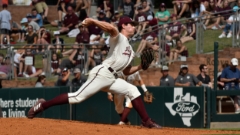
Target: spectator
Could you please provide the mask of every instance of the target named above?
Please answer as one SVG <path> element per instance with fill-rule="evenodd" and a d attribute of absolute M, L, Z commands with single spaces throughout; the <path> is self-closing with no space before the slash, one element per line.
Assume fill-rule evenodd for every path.
<path fill-rule="evenodd" d="M 13 40 L 13 42 L 20 42 L 21 40 L 21 34 L 20 36 L 21 32 L 20 34 L 21 28 L 21 26 L 16 22 L 12 21 L 11 29 L 10 34 L 10 36 Z"/>
<path fill-rule="evenodd" d="M 28 25 L 27 30 L 28 33 L 27 34 L 25 38 L 26 41 L 28 46 L 30 46 L 31 49 L 31 47 L 35 47 L 35 46 L 37 42 L 38 35 L 33 31 L 33 26 L 32 25 Z"/>
<path fill-rule="evenodd" d="M 3 39 L 6 35 L 7 39 L 7 44 L 10 44 L 10 38 L 9 36 L 11 28 L 11 19 L 12 21 L 11 13 L 7 10 L 8 6 L 7 4 L 3 4 L 2 6 L 3 10 L 0 13 L 1 29 L 1 40 L 0 38 L 1 42 L 1 47 L 5 48 L 5 46 L 3 44 Z"/>
<path fill-rule="evenodd" d="M 40 75 L 37 80 L 35 86 L 36 87 L 44 87 L 44 84 L 46 80 L 46 76 L 44 75 Z"/>
<path fill-rule="evenodd" d="M 148 10 L 149 12 L 150 13 L 146 15 L 150 15 L 154 16 L 154 7 L 153 2 L 155 1 L 150 0 L 134 0 L 135 6 L 136 7 L 140 5 L 142 5 L 145 9 L 145 7 L 149 7 L 150 10 Z M 146 3 L 144 2 L 146 1 Z"/>
<path fill-rule="evenodd" d="M 61 33 L 66 33 L 74 29 L 75 29 L 75 27 L 78 23 L 78 18 L 76 14 L 75 15 L 74 10 L 72 6 L 68 6 L 67 11 L 67 13 L 65 17 L 64 18 L 62 26 L 60 30 L 58 31 Z"/>
<path fill-rule="evenodd" d="M 213 83 L 212 85 L 210 77 L 211 76 L 207 75 L 208 69 L 207 65 L 203 64 L 202 63 L 199 67 L 200 73 L 197 77 L 199 81 L 200 80 L 202 82 L 202 86 L 204 86 L 208 87 L 213 88 Z"/>
<path fill-rule="evenodd" d="M 188 0 L 182 1 L 178 0 L 174 0 L 172 3 L 174 7 L 174 14 L 178 15 L 177 16 L 177 19 L 179 19 L 186 16 L 186 15 L 190 13 L 190 4 L 192 1 L 193 0 Z"/>
<path fill-rule="evenodd" d="M 135 9 L 135 15 L 136 13 L 135 20 L 135 21 L 139 22 L 139 25 L 137 27 L 137 32 L 135 36 L 133 36 L 133 40 L 137 40 L 135 39 L 137 38 L 141 39 L 141 37 L 143 33 L 142 33 L 145 29 L 148 23 L 146 14 L 143 12 L 143 8 L 142 7 L 138 7 L 136 11 Z"/>
<path fill-rule="evenodd" d="M 106 14 L 106 17 L 110 19 L 113 15 L 114 13 L 113 5 L 110 3 L 110 0 L 104 0 L 102 5 L 100 7 L 99 6 L 97 10 L 99 11 L 103 10 Z"/>
<path fill-rule="evenodd" d="M 38 13 L 36 9 L 32 9 L 32 20 L 35 21 L 41 28 L 43 25 L 43 19 L 41 15 L 39 14 Z"/>
<path fill-rule="evenodd" d="M 176 44 L 177 42 L 177 46 L 173 49 L 171 50 L 170 55 L 169 62 L 169 64 L 170 66 L 172 62 L 177 60 L 179 56 L 184 56 L 188 57 L 188 52 L 186 46 L 183 45 L 181 41 L 182 40 L 177 39 Z"/>
<path fill-rule="evenodd" d="M 23 77 L 22 70 L 23 72 L 23 63 L 21 61 L 23 60 L 22 56 L 25 52 L 25 51 L 24 47 L 25 48 L 27 47 L 26 46 L 22 47 L 22 49 L 18 49 L 15 54 L 14 57 L 14 77 L 16 81 L 17 79 L 17 77 Z"/>
<path fill-rule="evenodd" d="M 52 54 L 51 65 L 51 73 L 56 74 L 57 73 L 57 69 L 58 69 L 61 63 L 61 60 L 56 53 L 54 53 Z"/>
<path fill-rule="evenodd" d="M 134 13 L 134 5 L 132 1 L 130 0 L 125 0 L 123 4 L 119 7 L 119 9 L 123 9 L 123 16 L 127 16 L 133 19 Z"/>
<path fill-rule="evenodd" d="M 100 10 L 99 13 L 99 14 L 97 18 L 99 21 L 103 21 L 111 23 L 110 22 L 110 20 L 107 16 L 106 18 L 106 14 L 104 10 Z"/>
<path fill-rule="evenodd" d="M 49 45 L 51 42 L 51 34 L 46 30 L 44 26 L 42 26 L 38 32 L 38 39 L 37 41 L 38 49 L 36 50 L 37 54 L 38 52 L 42 52 L 43 53 L 47 47 L 46 45 Z"/>
<path fill-rule="evenodd" d="M 166 8 L 166 7 L 165 3 L 161 3 L 160 7 L 159 8 L 158 12 L 156 12 L 156 15 L 155 13 L 157 20 L 158 18 L 158 23 L 159 25 L 163 25 L 163 27 L 166 27 L 168 25 L 166 24 L 170 22 L 170 13 Z"/>
<path fill-rule="evenodd" d="M 54 45 L 49 45 L 49 49 L 52 48 L 53 48 L 53 52 L 57 53 L 60 58 L 61 58 L 60 55 L 61 54 L 65 51 L 64 43 L 65 45 L 64 40 L 64 39 L 59 37 L 60 33 L 59 31 L 54 31 L 54 36 L 56 37 L 52 40 L 52 44 Z"/>
<path fill-rule="evenodd" d="M 229 17 L 231 13 L 231 9 L 227 0 L 219 0 L 217 4 L 216 11 L 219 12 L 221 12 L 216 15 L 218 16 L 216 20 L 212 26 L 212 28 L 213 30 L 222 29 L 222 26 L 220 26 L 220 23 L 226 23 L 226 21 Z"/>
<path fill-rule="evenodd" d="M 200 7 L 200 12 L 199 16 L 203 16 L 203 19 L 205 19 L 205 22 L 203 28 L 204 26 L 204 30 L 207 24 L 208 26 L 207 21 L 208 23 L 207 19 L 208 20 L 207 18 L 209 18 L 210 11 L 209 13 L 207 10 L 209 7 L 209 0 L 202 0 Z"/>
<path fill-rule="evenodd" d="M 26 18 L 28 19 L 28 25 L 31 25 L 33 27 L 33 31 L 35 32 L 39 32 L 37 31 L 41 28 L 40 27 L 34 20 L 33 22 L 32 15 L 31 14 L 27 14 Z"/>
<path fill-rule="evenodd" d="M 226 19 L 227 24 L 225 26 L 224 30 L 220 36 L 219 37 L 219 38 L 223 38 L 225 37 L 230 38 L 232 37 L 233 25 L 234 20 L 237 21 L 235 20 L 239 21 L 240 20 L 240 16 L 238 13 L 237 17 L 234 13 L 234 15 L 231 15 L 228 19 L 227 21 Z M 233 11 L 238 12 L 239 8 L 240 7 L 236 6 L 233 8 Z M 239 37 L 239 33 L 237 33 L 237 40 Z M 235 27 L 238 27 L 238 23 L 237 22 Z M 227 37 L 226 35 L 227 33 Z"/>
<path fill-rule="evenodd" d="M 147 30 L 147 34 L 144 35 L 141 41 L 135 54 L 136 54 L 137 57 L 140 57 L 141 52 L 146 48 L 146 46 L 149 48 L 151 48 L 153 44 L 154 44 L 158 41 L 157 37 L 158 38 L 156 34 L 153 32 L 152 33 L 152 29 L 150 26 L 147 28 L 148 32 Z"/>
<path fill-rule="evenodd" d="M 32 4 L 36 9 L 38 13 L 42 16 L 44 23 L 45 24 L 49 24 L 49 22 L 47 18 L 48 14 L 48 11 L 49 9 L 45 1 L 46 0 L 33 0 L 32 3 Z"/>
<path fill-rule="evenodd" d="M 92 70 L 90 69 L 96 66 L 101 64 L 103 60 L 103 55 L 100 48 L 96 46 L 93 46 L 89 57 L 88 58 L 87 62 L 86 60 L 85 69 L 85 73 L 87 73 L 89 69 Z M 91 66 L 91 68 L 88 67 Z"/>
<path fill-rule="evenodd" d="M 238 59 L 236 58 L 232 58 L 231 61 L 230 66 L 227 67 L 223 69 L 221 76 L 221 77 L 220 81 L 224 82 L 224 83 L 225 90 L 239 90 L 240 71 L 237 67 L 238 65 Z M 235 113 L 239 114 L 240 112 L 240 110 L 238 102 L 239 99 L 238 96 L 232 96 L 230 97 L 234 99 L 234 101 Z"/>
<path fill-rule="evenodd" d="M 193 0 L 192 2 L 191 13 L 191 17 L 195 20 L 197 20 L 197 18 L 200 14 L 200 4 L 199 0 Z"/>
<path fill-rule="evenodd" d="M 152 27 L 152 31 L 156 33 L 157 34 L 158 34 L 159 28 L 158 24 L 158 20 L 151 15 L 149 15 L 148 14 L 147 19 L 148 23 L 147 21 L 148 26 L 151 26 Z"/>
<path fill-rule="evenodd" d="M 71 85 L 69 79 L 70 74 L 70 70 L 69 69 L 65 67 L 66 68 L 63 68 L 61 76 L 59 76 L 59 78 L 55 84 L 55 86 L 70 86 Z"/>
<path fill-rule="evenodd" d="M 67 12 L 65 11 L 67 10 L 66 7 L 70 1 L 71 0 L 58 0 L 57 7 L 58 5 L 58 10 L 57 8 L 58 12 L 58 21 L 55 21 L 51 22 L 51 25 L 54 26 L 58 26 L 60 28 L 62 25 L 62 21 Z"/>
<path fill-rule="evenodd" d="M 21 23 L 20 21 L 21 25 L 20 36 L 21 41 L 20 39 L 20 42 L 24 42 L 26 34 L 26 31 L 28 27 L 28 22 L 27 18 L 22 18 Z"/>
<path fill-rule="evenodd" d="M 116 28 L 118 23 L 119 23 L 120 15 L 118 11 L 116 11 L 115 10 L 114 15 L 111 20 L 111 24 L 113 24 Z"/>
<path fill-rule="evenodd" d="M 78 46 L 76 45 L 75 44 L 74 49 L 72 53 L 69 58 L 71 64 L 69 65 L 71 68 L 76 67 L 80 68 L 80 70 L 83 70 L 85 62 L 87 61 L 88 57 L 87 58 L 87 53 L 83 50 L 83 46 L 82 45 Z"/>
<path fill-rule="evenodd" d="M 191 19 L 187 19 L 186 22 L 186 26 L 183 26 L 183 28 L 186 32 L 185 33 L 181 39 L 182 44 L 183 43 L 187 43 L 185 42 L 191 41 L 196 39 L 196 25 L 193 18 L 189 18 Z"/>
<path fill-rule="evenodd" d="M 224 69 L 229 66 L 228 63 L 223 63 L 225 64 L 222 64 L 220 71 L 219 73 L 218 71 L 218 75 L 216 76 L 218 76 L 217 81 L 217 85 L 219 90 L 224 90 L 225 89 L 224 86 L 224 82 L 221 81 L 221 76 L 223 69 Z"/>
<path fill-rule="evenodd" d="M 90 42 L 88 43 L 93 44 L 99 44 L 103 45 L 105 41 L 103 41 L 105 40 L 101 38 L 103 33 L 102 29 L 101 29 L 98 27 L 94 25 L 90 25 L 89 27 L 88 25 L 88 29 L 90 37 Z"/>
<path fill-rule="evenodd" d="M 218 11 L 216 11 L 216 6 L 217 2 L 216 4 L 214 0 L 209 0 L 208 3 L 209 1 L 209 5 L 207 9 L 206 10 L 206 18 L 205 16 L 206 19 L 204 28 L 206 25 L 208 29 L 210 27 L 211 29 L 211 25 L 208 26 L 209 23 L 215 20 L 216 20 L 216 15 L 214 14 Z"/>
<path fill-rule="evenodd" d="M 91 5 L 92 7 L 91 1 L 93 0 L 87 0 L 87 5 L 88 3 L 87 10 L 87 16 L 90 16 L 91 12 Z M 101 0 L 97 0 L 99 1 Z"/>
<path fill-rule="evenodd" d="M 57 75 L 58 74 L 57 71 L 58 70 L 61 63 L 61 58 L 58 58 L 60 57 L 56 54 L 58 53 L 53 53 L 51 57 L 51 64 L 50 66 L 47 62 L 47 59 L 45 58 L 43 58 L 43 70 L 46 72 L 53 73 L 51 74 Z"/>
<path fill-rule="evenodd" d="M 166 39 L 169 41 L 173 41 L 171 40 L 181 38 L 180 36 L 181 34 L 183 25 L 178 21 L 177 20 L 177 16 L 176 14 L 172 14 L 171 16 L 172 20 L 173 23 L 170 23 L 168 27 L 170 32 L 169 35 L 166 35 Z"/>
<path fill-rule="evenodd" d="M 160 86 L 165 86 L 163 87 L 169 86 L 170 87 L 174 87 L 174 81 L 173 77 L 170 76 L 168 72 L 169 70 L 170 69 L 166 66 L 162 66 L 161 73 L 162 73 L 162 77 L 160 79 Z"/>
<path fill-rule="evenodd" d="M 27 77 L 27 78 L 31 77 L 35 77 L 39 75 L 43 72 L 42 69 L 36 70 L 35 65 L 34 67 L 35 63 L 35 57 L 32 53 L 32 50 L 30 49 L 26 49 L 25 53 L 23 54 L 21 58 L 22 58 L 21 61 L 23 63 L 24 67 L 23 76 Z M 29 62 L 28 60 L 29 63 L 26 63 L 27 59 L 26 61 L 26 58 L 30 58 L 28 59 L 33 61 Z"/>
<path fill-rule="evenodd" d="M 188 65 L 181 65 L 180 73 L 179 74 L 175 81 L 175 86 L 182 87 L 197 86 L 201 86 L 202 84 L 202 82 L 197 79 L 194 75 L 188 73 Z"/>
<path fill-rule="evenodd" d="M 86 18 L 87 18 L 88 15 L 87 14 L 86 8 L 87 9 L 89 5 L 88 4 L 88 0 L 78 0 L 76 1 L 77 7 L 76 8 L 76 12 L 78 12 L 79 20 L 82 21 Z M 90 14 L 89 15 L 90 17 Z"/>
<path fill-rule="evenodd" d="M 86 82 L 87 78 L 81 74 L 81 70 L 79 68 L 75 68 L 73 72 L 74 74 L 74 79 L 73 77 L 71 84 L 72 82 L 72 86 L 79 88 L 81 86 Z"/>
<path fill-rule="evenodd" d="M 2 80 L 7 79 L 9 76 L 10 71 L 11 73 L 11 68 L 10 57 L 6 57 L 4 58 L 4 62 L 0 67 L 0 88 L 2 88 Z"/>
<path fill-rule="evenodd" d="M 141 4 L 142 8 L 142 12 L 147 16 L 150 15 L 154 16 L 154 14 L 151 9 L 149 4 L 148 4 L 147 0 L 142 0 L 142 6 Z"/>
<path fill-rule="evenodd" d="M 75 40 L 75 45 L 89 44 L 90 40 L 90 36 L 88 31 L 86 27 L 83 27 L 81 23 L 78 25 L 78 27 L 80 32 L 77 36 Z M 67 50 L 69 51 L 63 52 L 63 56 L 69 56 L 73 51 L 73 49 L 72 49 Z"/>

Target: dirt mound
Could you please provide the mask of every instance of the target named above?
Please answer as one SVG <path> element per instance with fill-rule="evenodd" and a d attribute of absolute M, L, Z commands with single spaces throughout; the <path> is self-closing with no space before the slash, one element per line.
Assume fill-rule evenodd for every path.
<path fill-rule="evenodd" d="M 46 119 L 38 118 L 30 120 L 31 119 L 23 118 L 4 118 L 0 119 L 1 126 L 0 127 L 0 134 L 3 135 L 11 134 L 12 135 L 47 135 L 45 134 L 52 135 L 81 135 L 85 134 L 94 135 L 105 135 L 109 134 L 116 135 L 135 135 L 139 134 L 144 135 L 158 135 L 162 134 L 167 135 L 177 135 L 175 134 L 182 135 L 188 135 L 211 134 L 240 134 L 240 131 L 232 131 L 210 130 L 204 130 L 176 128 L 151 129 L 144 128 L 139 126 L 127 126 L 111 125 L 105 124 L 87 123 L 75 121 L 59 120 Z"/>

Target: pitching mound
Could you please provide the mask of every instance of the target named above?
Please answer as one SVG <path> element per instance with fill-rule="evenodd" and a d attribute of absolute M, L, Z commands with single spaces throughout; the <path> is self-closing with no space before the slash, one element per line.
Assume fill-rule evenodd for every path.
<path fill-rule="evenodd" d="M 0 121 L 1 124 L 0 129 L 0 135 L 88 135 L 109 135 L 107 134 L 116 135 L 161 135 L 159 134 L 168 135 L 177 135 L 175 134 L 182 135 L 188 135 L 211 134 L 235 134 L 240 133 L 240 131 L 230 131 L 212 130 L 208 130 L 186 129 L 173 128 L 153 129 L 149 129 L 138 126 L 124 126 L 112 125 L 102 124 L 88 123 L 73 121 L 60 120 L 44 119 L 37 118 L 32 120 L 25 118 L 1 118 Z"/>

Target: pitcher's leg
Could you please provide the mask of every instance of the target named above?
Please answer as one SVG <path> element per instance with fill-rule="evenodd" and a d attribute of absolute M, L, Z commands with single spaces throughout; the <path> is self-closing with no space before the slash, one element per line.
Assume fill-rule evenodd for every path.
<path fill-rule="evenodd" d="M 136 86 L 133 85 L 129 83 L 124 80 L 120 79 L 116 79 L 116 81 L 111 85 L 109 89 L 111 93 L 123 94 L 127 96 L 132 102 L 133 106 L 136 110 L 140 116 L 143 121 L 147 121 L 149 119 L 148 115 L 146 111 L 140 95 L 141 95 Z"/>
<path fill-rule="evenodd" d="M 157 124 L 150 118 L 149 117 L 144 106 L 142 99 L 140 95 L 141 95 L 136 86 L 133 85 L 129 83 L 124 80 L 120 79 L 116 79 L 114 83 L 109 87 L 109 92 L 119 94 L 123 94 L 129 97 L 135 110 L 137 111 L 142 120 L 142 123 L 144 127 L 153 128 L 161 128 L 161 126 Z"/>
<path fill-rule="evenodd" d="M 98 68 L 100 69 L 94 69 L 98 71 L 94 74 L 90 74 L 88 80 L 83 84 L 79 90 L 73 93 L 68 93 L 62 94 L 46 102 L 44 99 L 40 100 L 37 104 L 30 109 L 28 113 L 28 118 L 34 118 L 36 114 L 45 110 L 50 107 L 57 105 L 66 104 L 70 103 L 71 104 L 75 103 L 79 103 L 83 101 L 91 96 L 97 92 L 102 88 L 110 86 L 112 83 L 113 82 L 109 79 L 98 74 L 99 72 L 102 68 Z"/>

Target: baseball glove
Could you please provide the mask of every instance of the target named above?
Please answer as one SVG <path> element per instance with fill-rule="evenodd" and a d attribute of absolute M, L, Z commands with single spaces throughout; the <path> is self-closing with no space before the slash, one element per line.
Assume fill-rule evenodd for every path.
<path fill-rule="evenodd" d="M 153 99 L 153 94 L 147 91 L 144 93 L 144 102 L 150 104 L 154 101 L 152 101 Z"/>
<path fill-rule="evenodd" d="M 141 55 L 141 62 L 142 68 L 143 70 L 147 70 L 150 65 L 154 59 L 154 53 L 153 49 L 147 49 L 143 50 L 143 51 Z"/>

